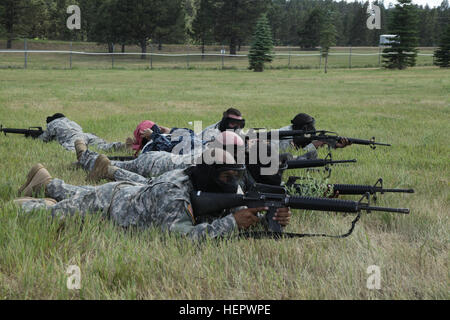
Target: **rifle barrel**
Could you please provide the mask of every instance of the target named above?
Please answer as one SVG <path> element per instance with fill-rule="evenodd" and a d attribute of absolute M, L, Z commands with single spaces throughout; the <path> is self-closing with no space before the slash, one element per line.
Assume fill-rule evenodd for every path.
<path fill-rule="evenodd" d="M 289 197 L 286 204 L 294 209 L 304 209 L 308 210 L 329 211 L 339 212 L 356 213 L 362 210 L 369 211 L 378 211 L 400 213 L 408 214 L 410 211 L 406 208 L 375 207 L 369 206 L 365 203 L 361 203 L 356 201 L 348 200 L 344 200 L 324 198 L 320 198 L 308 197 L 301 196 L 299 197 Z"/>
<path fill-rule="evenodd" d="M 371 140 L 367 140 L 354 138 L 347 138 L 349 142 L 354 143 L 352 144 L 370 145 L 390 146 L 391 146 L 391 144 L 383 143 L 376 142 Z M 340 139 L 343 137 L 338 137 L 340 141 Z"/>
<path fill-rule="evenodd" d="M 353 159 L 349 160 L 334 160 L 328 162 L 331 164 L 347 163 L 356 163 L 357 161 L 356 159 Z"/>
<path fill-rule="evenodd" d="M 382 189 L 381 193 L 382 192 L 399 193 L 415 193 L 414 189 Z"/>
<path fill-rule="evenodd" d="M 24 134 L 29 132 L 31 130 L 26 129 L 22 129 L 6 128 L 2 128 L 1 131 L 5 133 L 11 133 Z"/>
<path fill-rule="evenodd" d="M 368 185 L 341 184 L 334 184 L 333 189 L 343 195 L 361 194 L 370 193 L 370 194 L 381 193 L 393 192 L 398 193 L 414 193 L 414 189 L 385 189 L 378 186 Z"/>
<path fill-rule="evenodd" d="M 112 161 L 131 161 L 133 160 L 137 158 L 133 156 L 108 156 L 108 159 Z"/>
<path fill-rule="evenodd" d="M 291 138 L 295 136 L 314 135 L 318 133 L 318 132 L 323 134 L 328 132 L 330 131 L 320 130 L 321 131 L 313 130 L 309 131 L 299 130 L 270 130 L 266 131 L 256 131 L 252 133 L 249 133 L 248 137 L 252 139 L 253 135 L 258 138 L 262 138 L 263 137 L 268 139 L 272 139 L 272 134 L 278 134 L 279 139 L 282 139 Z"/>
<path fill-rule="evenodd" d="M 313 168 L 311 167 L 322 167 L 330 164 L 349 163 L 354 163 L 358 161 L 356 159 L 348 160 L 339 160 L 317 159 L 305 159 L 303 160 L 291 160 L 287 161 L 287 165 L 288 169 Z"/>
<path fill-rule="evenodd" d="M 378 211 L 389 212 L 398 213 L 409 214 L 410 212 L 411 211 L 407 208 L 398 208 L 380 207 L 364 206 L 360 209 L 368 211 Z"/>

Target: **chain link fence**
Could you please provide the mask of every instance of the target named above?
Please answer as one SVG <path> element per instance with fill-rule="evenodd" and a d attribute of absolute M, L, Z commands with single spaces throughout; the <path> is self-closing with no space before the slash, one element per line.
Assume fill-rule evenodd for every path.
<path fill-rule="evenodd" d="M 249 47 L 241 47 L 237 54 L 233 55 L 228 54 L 225 46 L 207 46 L 203 49 L 199 46 L 178 45 L 148 46 L 145 53 L 141 53 L 141 48 L 135 46 L 115 47 L 112 52 L 108 52 L 107 46 L 93 43 L 54 41 L 50 42 L 44 41 L 23 39 L 14 41 L 11 49 L 5 49 L 5 41 L 0 41 L 0 68 L 62 69 L 106 69 L 110 68 L 129 69 L 247 69 Z M 328 60 L 328 68 L 365 68 L 382 67 L 382 47 L 332 47 L 329 53 Z M 324 59 L 319 50 L 309 51 L 302 51 L 297 47 L 275 47 L 273 63 L 267 64 L 267 68 L 317 69 L 324 67 Z M 417 66 L 431 66 L 434 62 L 433 52 L 436 48 L 419 48 L 419 53 L 417 57 Z"/>

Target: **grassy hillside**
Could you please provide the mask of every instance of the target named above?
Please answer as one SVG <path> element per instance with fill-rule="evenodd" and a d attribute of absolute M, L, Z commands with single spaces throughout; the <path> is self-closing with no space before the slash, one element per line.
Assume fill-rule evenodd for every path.
<path fill-rule="evenodd" d="M 393 143 L 392 147 L 373 150 L 360 145 L 333 152 L 336 159 L 359 159 L 356 165 L 335 167 L 329 182 L 371 184 L 382 176 L 387 187 L 415 188 L 416 194 L 386 194 L 379 199 L 378 206 L 410 207 L 411 215 L 375 213 L 363 216 L 351 237 L 345 239 L 243 240 L 224 242 L 213 241 L 198 245 L 176 237 L 162 235 L 158 230 L 125 231 L 93 214 L 82 223 L 77 216 L 60 222 L 49 220 L 47 211 L 24 216 L 11 203 L 31 166 L 38 162 L 43 163 L 53 176 L 75 185 L 85 185 L 86 172 L 70 167 L 76 156 L 54 142 L 46 144 L 14 135 L 0 136 L 0 285 L 0 297 L 6 299 L 286 299 L 448 299 L 449 157 L 450 72 L 435 68 L 415 68 L 400 72 L 374 69 L 360 70 L 332 70 L 326 75 L 316 70 L 270 70 L 260 74 L 246 71 L 140 70 L 0 70 L 0 123 L 8 127 L 45 126 L 45 117 L 60 111 L 82 126 L 85 132 L 92 132 L 109 141 L 124 141 L 142 119 L 150 119 L 167 126 L 187 127 L 189 121 L 202 120 L 205 126 L 218 121 L 226 108 L 233 106 L 242 110 L 249 127 L 278 128 L 287 124 L 297 112 L 305 112 L 315 116 L 317 127 L 352 137 L 369 138 L 375 135 L 378 141 Z M 341 233 L 349 228 L 353 215 L 296 211 L 287 231 Z M 367 290 L 367 267 L 377 264 L 381 270 L 381 290 Z M 68 290 L 66 268 L 77 264 L 81 270 L 81 290 Z"/>

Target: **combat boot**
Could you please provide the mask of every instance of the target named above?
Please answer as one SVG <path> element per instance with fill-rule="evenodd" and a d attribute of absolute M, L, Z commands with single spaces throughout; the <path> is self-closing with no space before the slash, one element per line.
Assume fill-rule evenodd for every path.
<path fill-rule="evenodd" d="M 83 140 L 79 139 L 77 140 L 76 140 L 74 144 L 76 152 L 77 160 L 79 161 L 83 153 L 87 150 L 87 146 L 85 142 Z"/>
<path fill-rule="evenodd" d="M 97 182 L 101 180 L 101 179 L 105 179 L 114 180 L 114 175 L 115 171 L 119 168 L 112 166 L 110 161 L 106 155 L 101 154 L 97 158 L 94 164 L 93 170 L 89 173 L 87 179 L 90 181 Z"/>
<path fill-rule="evenodd" d="M 45 193 L 45 188 L 48 183 L 52 180 L 52 177 L 42 164 L 37 164 L 32 167 L 27 176 L 27 181 L 19 189 L 19 195 L 23 194 L 25 196 L 31 197 L 35 193 L 39 193 L 43 189 Z"/>
<path fill-rule="evenodd" d="M 35 200 L 39 198 L 27 197 L 21 197 L 13 200 L 13 202 L 17 205 L 21 205 L 28 202 Z M 56 204 L 58 202 L 54 199 L 50 198 L 43 198 L 44 201 L 47 206 L 52 206 Z"/>

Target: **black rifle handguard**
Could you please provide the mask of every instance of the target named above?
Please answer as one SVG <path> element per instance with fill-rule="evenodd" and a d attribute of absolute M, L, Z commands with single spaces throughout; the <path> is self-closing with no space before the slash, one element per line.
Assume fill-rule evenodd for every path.
<path fill-rule="evenodd" d="M 297 169 L 304 168 L 323 167 L 331 164 L 350 163 L 354 163 L 358 161 L 356 159 L 348 160 L 340 160 L 318 159 L 306 159 L 304 160 L 291 160 L 287 161 L 287 169 Z"/>
<path fill-rule="evenodd" d="M 362 195 L 366 193 L 374 194 L 379 193 L 383 194 L 384 193 L 414 193 L 414 189 L 385 189 L 381 187 L 377 186 L 366 185 L 344 184 L 335 184 L 332 185 L 334 192 L 339 192 L 340 195 Z"/>

